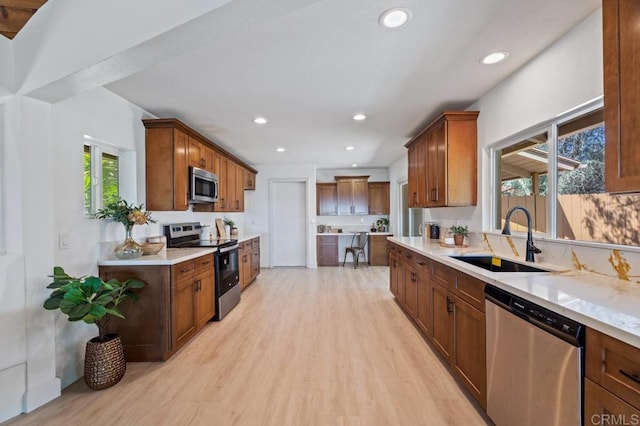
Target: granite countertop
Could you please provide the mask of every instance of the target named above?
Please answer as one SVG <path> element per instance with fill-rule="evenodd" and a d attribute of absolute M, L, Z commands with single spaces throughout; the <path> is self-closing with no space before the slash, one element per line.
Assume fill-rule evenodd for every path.
<path fill-rule="evenodd" d="M 440 246 L 437 240 L 424 240 L 420 237 L 389 237 L 388 240 L 481 280 L 588 326 L 636 347 L 640 347 L 640 284 L 589 272 L 574 270 L 568 270 L 553 264 L 536 262 L 535 266 L 551 270 L 549 272 L 492 272 L 449 257 L 453 255 L 465 255 L 492 254 L 481 247 L 452 248 Z M 510 258 L 517 262 L 526 263 L 519 259 Z M 499 256 L 507 259 L 511 257 Z"/>
<path fill-rule="evenodd" d="M 193 247 L 195 248 L 165 248 L 155 255 L 144 255 L 141 257 L 133 259 L 120 259 L 114 256 L 111 250 L 97 262 L 99 266 L 131 266 L 135 265 L 140 266 L 169 265 L 173 265 L 205 255 L 214 253 L 217 249 L 213 248 Z M 240 243 L 260 236 L 260 234 L 244 234 L 239 236 L 234 236 Z"/>

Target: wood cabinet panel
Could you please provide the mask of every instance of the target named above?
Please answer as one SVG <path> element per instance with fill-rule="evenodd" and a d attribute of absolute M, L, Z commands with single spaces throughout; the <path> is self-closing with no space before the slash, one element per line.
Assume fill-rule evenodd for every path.
<path fill-rule="evenodd" d="M 317 215 L 338 215 L 337 187 L 337 184 L 333 183 L 321 183 L 316 185 Z"/>
<path fill-rule="evenodd" d="M 235 212 L 244 212 L 244 170 L 239 166 L 235 164 L 235 188 L 234 186 L 235 201 L 233 207 Z"/>
<path fill-rule="evenodd" d="M 453 287 L 453 291 L 456 295 L 483 313 L 485 310 L 485 302 L 484 293 L 485 283 L 482 281 L 463 273 L 455 273 L 455 283 Z"/>
<path fill-rule="evenodd" d="M 368 182 L 368 192 L 369 204 L 368 215 L 388 215 L 390 212 L 390 193 L 389 182 Z"/>
<path fill-rule="evenodd" d="M 430 286 L 428 276 L 423 273 L 419 273 L 417 285 L 417 302 L 416 323 L 426 336 L 431 336 L 431 303 Z"/>
<path fill-rule="evenodd" d="M 398 267 L 399 267 L 397 254 L 394 252 L 390 252 L 389 257 L 389 266 L 390 266 L 389 270 L 390 276 L 390 290 L 393 295 L 397 297 L 398 293 Z"/>
<path fill-rule="evenodd" d="M 368 257 L 370 265 L 375 266 L 388 266 L 389 264 L 388 249 L 389 243 L 386 235 L 378 235 L 370 234 L 368 241 Z"/>
<path fill-rule="evenodd" d="M 640 349 L 634 347 L 593 329 L 587 327 L 586 336 L 586 353 L 585 358 L 586 376 L 596 383 L 633 406 L 640 409 Z"/>
<path fill-rule="evenodd" d="M 430 289 L 431 291 L 431 307 L 432 315 L 431 332 L 432 342 L 437 350 L 450 366 L 452 362 L 452 343 L 453 339 L 451 315 L 452 311 L 451 301 L 448 289 L 437 283 L 437 281 L 431 281 Z"/>
<path fill-rule="evenodd" d="M 123 281 L 132 278 L 138 279 L 145 283 L 145 287 L 136 290 L 140 300 L 133 303 L 123 303 L 119 307 L 126 319 L 114 317 L 109 321 L 108 333 L 118 333 L 121 337 L 124 346 L 126 359 L 132 362 L 166 360 L 173 351 L 171 339 L 171 279 L 170 268 L 166 266 L 148 266 L 143 268 L 132 266 L 99 266 L 99 275 L 105 281 L 116 279 Z"/>
<path fill-rule="evenodd" d="M 318 266 L 338 266 L 339 262 L 338 240 L 338 236 L 328 235 L 317 235 L 317 260 Z"/>
<path fill-rule="evenodd" d="M 454 372 L 485 410 L 487 402 L 486 397 L 486 318 L 483 312 L 456 296 L 450 296 L 454 299 L 453 308 L 453 339 L 454 343 L 452 361 L 452 367 Z"/>
<path fill-rule="evenodd" d="M 440 117 L 405 145 L 409 150 L 409 207 L 417 207 L 469 206 L 477 204 L 477 132 L 476 121 L 478 112 L 470 111 L 445 111 Z"/>
<path fill-rule="evenodd" d="M 405 263 L 404 268 L 404 304 L 407 311 L 412 318 L 415 318 L 417 313 L 418 295 L 418 273 L 414 266 L 409 263 Z"/>
<path fill-rule="evenodd" d="M 210 268 L 196 276 L 195 281 L 197 287 L 195 293 L 196 326 L 198 330 L 205 326 L 215 315 L 215 302 L 214 297 L 215 291 L 213 270 Z"/>
<path fill-rule="evenodd" d="M 607 424 L 614 425 L 630 425 L 640 423 L 640 411 L 587 378 L 584 384 L 584 425 L 603 425 Z"/>
<path fill-rule="evenodd" d="M 244 189 L 247 190 L 255 190 L 256 188 L 256 174 L 249 171 L 250 170 L 243 169 L 243 179 Z"/>
<path fill-rule="evenodd" d="M 183 346 L 196 332 L 197 323 L 196 316 L 196 300 L 194 296 L 195 292 L 196 284 L 192 279 L 187 278 L 172 285 L 171 292 L 173 316 L 172 337 L 173 349 L 176 350 Z"/>
<path fill-rule="evenodd" d="M 640 74 L 637 69 L 640 62 L 640 32 L 636 29 L 640 18 L 640 2 L 632 0 L 603 0 L 603 42 L 604 64 L 604 112 L 606 139 L 605 150 L 605 188 L 607 192 L 619 193 L 624 192 L 640 192 L 640 144 L 640 120 L 638 120 L 638 109 L 640 105 Z"/>
<path fill-rule="evenodd" d="M 338 210 L 338 215 L 368 215 L 368 176 L 352 177 L 342 177 L 336 176 Z"/>

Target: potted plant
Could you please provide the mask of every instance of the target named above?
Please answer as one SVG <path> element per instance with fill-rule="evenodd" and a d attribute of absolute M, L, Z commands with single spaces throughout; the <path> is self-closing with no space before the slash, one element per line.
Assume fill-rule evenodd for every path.
<path fill-rule="evenodd" d="M 228 236 L 234 235 L 233 234 L 233 230 L 235 229 L 237 235 L 237 228 L 235 228 L 235 222 L 231 219 L 225 216 L 223 220 L 223 222 L 225 226 L 225 230 Z"/>
<path fill-rule="evenodd" d="M 459 246 L 463 246 L 464 238 L 468 236 L 469 235 L 469 231 L 467 226 L 454 225 L 449 228 L 449 230 L 453 233 L 454 241 L 455 245 Z"/>
<path fill-rule="evenodd" d="M 100 219 L 106 219 L 122 223 L 124 225 L 126 233 L 124 242 L 115 248 L 114 253 L 118 258 L 127 259 L 139 257 L 143 255 L 143 247 L 134 240 L 132 236 L 132 230 L 134 225 L 140 225 L 157 222 L 152 219 L 150 211 L 143 211 L 144 203 L 138 206 L 127 203 L 127 201 L 119 198 L 117 201 L 109 203 L 104 208 L 97 211 L 94 217 Z"/>
<path fill-rule="evenodd" d="M 83 321 L 88 324 L 95 324 L 98 329 L 98 335 L 87 342 L 85 353 L 84 380 L 88 387 L 95 390 L 107 388 L 114 385 L 120 381 L 126 370 L 123 346 L 118 334 L 107 334 L 107 327 L 111 316 L 125 318 L 118 308 L 119 304 L 127 300 L 138 301 L 138 296 L 133 290 L 146 286 L 141 280 L 131 279 L 121 282 L 115 279 L 107 282 L 96 276 L 87 276 L 78 278 L 68 275 L 63 268 L 55 266 L 53 273 L 53 282 L 46 287 L 55 290 L 44 303 L 44 308 L 48 310 L 59 310 L 68 316 L 69 321 Z"/>
<path fill-rule="evenodd" d="M 380 232 L 386 232 L 387 228 L 389 224 L 389 220 L 387 218 L 381 217 L 383 218 L 380 218 L 376 221 L 377 229 Z"/>

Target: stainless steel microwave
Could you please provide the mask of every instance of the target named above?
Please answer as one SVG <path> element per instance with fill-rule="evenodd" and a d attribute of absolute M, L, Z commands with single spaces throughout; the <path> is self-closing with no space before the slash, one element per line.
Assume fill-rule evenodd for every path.
<path fill-rule="evenodd" d="M 189 175 L 190 189 L 189 193 L 190 203 L 210 203 L 218 201 L 219 187 L 218 175 L 195 167 L 189 167 Z"/>

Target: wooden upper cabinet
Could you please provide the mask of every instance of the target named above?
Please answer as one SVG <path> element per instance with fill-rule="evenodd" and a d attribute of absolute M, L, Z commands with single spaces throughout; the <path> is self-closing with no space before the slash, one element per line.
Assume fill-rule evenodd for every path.
<path fill-rule="evenodd" d="M 640 119 L 640 74 L 636 66 L 640 61 L 640 32 L 637 27 L 640 20 L 640 3 L 636 0 L 603 0 L 603 42 L 604 64 L 604 108 L 605 130 L 605 188 L 607 192 L 619 193 L 630 192 L 640 192 Z"/>
<path fill-rule="evenodd" d="M 171 128 L 146 128 L 146 135 L 146 208 L 150 210 L 165 211 L 170 210 L 188 210 L 188 136 L 179 130 Z"/>
<path fill-rule="evenodd" d="M 246 169 L 242 169 L 243 171 L 243 180 L 244 190 L 255 190 L 256 188 L 256 174 Z"/>
<path fill-rule="evenodd" d="M 346 177 L 342 177 L 336 176 L 337 188 L 338 215 L 368 215 L 368 176 Z"/>
<path fill-rule="evenodd" d="M 477 204 L 477 111 L 446 111 L 405 146 L 409 149 L 409 207 L 425 207 L 468 206 Z"/>
<path fill-rule="evenodd" d="M 320 183 L 316 185 L 317 215 L 337 215 L 337 184 L 333 183 Z"/>
<path fill-rule="evenodd" d="M 369 210 L 368 215 L 378 215 L 376 214 L 386 215 L 390 214 L 390 186 L 389 182 L 368 182 L 368 188 Z"/>
<path fill-rule="evenodd" d="M 203 203 L 194 205 L 194 211 L 244 211 L 244 189 L 255 189 L 255 184 L 257 171 L 225 150 L 219 147 L 197 132 L 173 117 L 169 119 L 153 119 L 143 120 L 146 138 L 145 144 L 146 190 L 146 207 L 150 210 L 164 211 L 171 210 L 187 210 L 189 185 L 188 174 L 188 166 L 201 168 L 218 175 L 219 181 L 219 203 Z"/>

